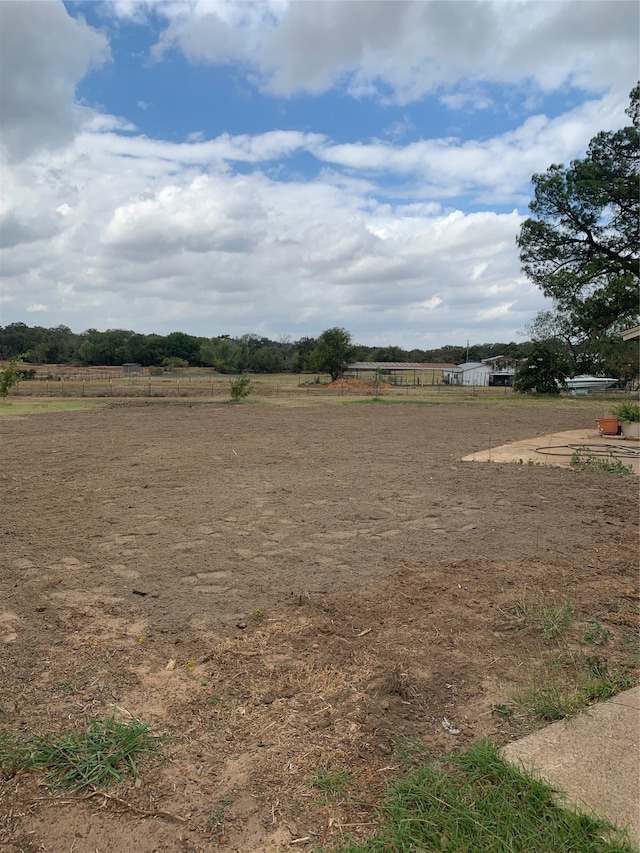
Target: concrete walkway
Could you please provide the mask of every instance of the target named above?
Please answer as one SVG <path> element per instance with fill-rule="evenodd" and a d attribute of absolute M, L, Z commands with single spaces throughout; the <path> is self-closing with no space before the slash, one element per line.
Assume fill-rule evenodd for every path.
<path fill-rule="evenodd" d="M 640 846 L 640 686 L 592 707 L 571 719 L 563 720 L 504 747 L 503 754 L 505 758 L 546 780 L 557 789 L 566 792 L 570 800 L 584 811 L 592 811 L 620 827 L 626 827 L 633 842 Z"/>
<path fill-rule="evenodd" d="M 640 474 L 640 443 L 619 437 L 600 436 L 599 431 L 595 428 L 559 432 L 524 440 L 474 453 L 464 457 L 462 461 L 494 462 L 524 464 L 550 465 L 569 468 L 571 458 L 576 447 L 588 447 L 593 451 L 597 452 L 598 458 L 606 458 L 609 453 L 626 465 L 630 466 L 635 474 Z"/>

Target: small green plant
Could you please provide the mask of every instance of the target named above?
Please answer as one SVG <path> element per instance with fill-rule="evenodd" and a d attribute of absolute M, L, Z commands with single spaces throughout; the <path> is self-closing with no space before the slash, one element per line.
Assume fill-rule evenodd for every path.
<path fill-rule="evenodd" d="M 587 447 L 580 447 L 575 450 L 570 459 L 570 464 L 573 469 L 579 471 L 603 471 L 615 474 L 633 474 L 632 467 L 626 465 L 612 454 L 603 457 L 596 454 Z"/>
<path fill-rule="evenodd" d="M 336 799 L 344 795 L 348 786 L 351 781 L 351 774 L 344 770 L 335 770 L 331 771 L 319 766 L 313 775 L 312 782 L 315 787 L 324 794 L 325 799 Z"/>
<path fill-rule="evenodd" d="M 89 730 L 85 733 L 71 732 L 65 734 L 38 736 L 26 741 L 20 741 L 16 736 L 6 733 L 0 737 L 0 770 L 5 774 L 12 775 L 22 770 L 46 770 L 44 781 L 49 787 L 71 788 L 76 791 L 102 787 L 110 782 L 119 781 L 127 774 L 139 777 L 135 758 L 137 754 L 150 752 L 158 748 L 160 740 L 149 734 L 149 725 L 134 719 L 123 723 L 112 716 L 103 720 L 94 720 Z"/>
<path fill-rule="evenodd" d="M 599 620 L 595 618 L 588 619 L 584 635 L 585 642 L 595 645 L 605 645 L 613 636 L 611 632 L 603 627 Z"/>
<path fill-rule="evenodd" d="M 22 377 L 22 374 L 18 367 L 22 362 L 26 358 L 27 354 L 20 354 L 12 358 L 8 366 L 0 371 L 0 399 L 5 399 L 8 395 L 11 389 L 19 383 Z"/>
<path fill-rule="evenodd" d="M 613 416 L 624 422 L 640 422 L 640 404 L 636 402 L 626 401 L 613 407 L 611 411 Z"/>
<path fill-rule="evenodd" d="M 258 608 L 247 613 L 248 617 L 254 621 L 258 622 L 263 620 L 265 616 L 265 612 L 262 608 Z"/>
<path fill-rule="evenodd" d="M 491 712 L 497 714 L 504 719 L 511 719 L 514 715 L 514 711 L 506 705 L 502 703 L 499 703 L 491 706 Z"/>
<path fill-rule="evenodd" d="M 238 402 L 251 394 L 251 384 L 249 376 L 245 373 L 240 374 L 234 381 L 230 383 L 230 394 L 233 401 Z"/>
<path fill-rule="evenodd" d="M 537 619 L 537 623 L 545 640 L 551 640 L 556 638 L 571 626 L 573 619 L 573 613 L 571 605 L 568 601 L 553 604 L 541 610 L 538 614 Z"/>

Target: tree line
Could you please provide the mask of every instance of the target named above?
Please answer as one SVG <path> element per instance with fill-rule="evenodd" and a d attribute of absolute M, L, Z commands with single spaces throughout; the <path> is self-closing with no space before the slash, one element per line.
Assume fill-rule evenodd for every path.
<path fill-rule="evenodd" d="M 119 366 L 128 362 L 155 368 L 213 367 L 219 373 L 270 373 L 314 371 L 340 374 L 346 361 L 462 363 L 467 360 L 479 361 L 499 354 L 522 360 L 530 353 L 530 343 L 486 343 L 469 346 L 450 345 L 428 350 L 415 349 L 407 350 L 398 346 L 374 347 L 353 343 L 350 333 L 340 328 L 328 329 L 317 337 L 303 337 L 295 342 L 286 337 L 276 341 L 255 335 L 200 337 L 177 331 L 164 336 L 117 329 L 102 331 L 91 329 L 77 334 L 65 326 L 47 328 L 16 322 L 0 328 L 0 360 L 5 362 L 23 354 L 25 364 L 68 364 L 80 366 Z"/>

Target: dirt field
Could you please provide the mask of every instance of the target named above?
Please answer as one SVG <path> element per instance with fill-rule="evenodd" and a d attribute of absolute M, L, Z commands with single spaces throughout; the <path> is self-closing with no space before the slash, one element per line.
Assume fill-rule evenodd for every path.
<path fill-rule="evenodd" d="M 373 805 L 403 767 L 402 753 L 417 743 L 435 757 L 486 734 L 503 743 L 516 735 L 517 723 L 491 711 L 533 672 L 544 646 L 530 613 L 547 601 L 571 601 L 576 649 L 590 619 L 597 619 L 612 639 L 596 652 L 617 663 L 637 611 L 637 478 L 536 467 L 461 462 L 461 456 L 509 441 L 593 424 L 597 406 L 323 404 L 306 406 L 142 403 L 0 421 L 2 456 L 0 472 L 0 729 L 24 734 L 87 728 L 89 718 L 114 712 L 152 722 L 154 733 L 170 736 L 159 755 L 140 759 L 142 779 L 110 790 L 119 800 L 48 792 L 33 773 L 0 780 L 0 849 L 4 851 L 137 851 L 273 851 L 313 849 L 347 835 L 371 831 Z M 347 797 L 325 798 L 312 781 L 317 768 L 353 773 Z"/>

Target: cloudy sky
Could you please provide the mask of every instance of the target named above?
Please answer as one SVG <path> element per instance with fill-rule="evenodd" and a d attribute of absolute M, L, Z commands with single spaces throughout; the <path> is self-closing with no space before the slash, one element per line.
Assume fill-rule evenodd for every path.
<path fill-rule="evenodd" d="M 0 324 L 67 325 L 74 330 L 120 328 L 165 334 L 175 330 L 209 336 L 252 332 L 272 338 L 312 336 L 335 324 L 348 328 L 358 343 L 426 348 L 452 343 L 521 340 L 524 327 L 547 303 L 520 271 L 515 238 L 528 206 L 531 174 L 583 155 L 593 134 L 628 124 L 624 111 L 639 72 L 639 5 L 633 0 L 469 0 L 246 0 L 111 0 L 107 2 L 0 0 L 1 262 Z"/>

